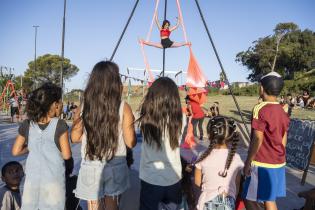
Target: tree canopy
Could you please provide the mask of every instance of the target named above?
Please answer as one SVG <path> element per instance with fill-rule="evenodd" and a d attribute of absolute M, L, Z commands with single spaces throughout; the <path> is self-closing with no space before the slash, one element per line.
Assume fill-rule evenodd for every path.
<path fill-rule="evenodd" d="M 294 72 L 307 71 L 313 68 L 312 64 L 315 60 L 315 33 L 308 29 L 301 31 L 297 25 L 293 23 L 280 23 L 275 27 L 273 34 L 265 37 L 260 38 L 252 43 L 252 45 L 245 51 L 239 52 L 236 56 L 236 61 L 247 67 L 250 72 L 248 78 L 251 81 L 257 81 L 261 74 L 265 74 L 271 71 L 276 52 L 277 40 L 279 43 L 279 50 L 277 53 L 277 58 L 275 66 L 275 71 L 276 71 L 289 79 L 293 77 Z"/>
<path fill-rule="evenodd" d="M 39 56 L 36 60 L 36 72 L 35 69 L 35 65 L 34 61 L 30 61 L 28 64 L 28 68 L 25 73 L 25 78 L 27 79 L 31 79 L 31 81 L 37 85 L 39 85 L 43 83 L 48 81 L 52 82 L 56 84 L 60 84 L 61 61 L 61 57 L 58 55 L 45 54 L 47 55 Z M 67 80 L 76 75 L 79 70 L 79 68 L 73 64 L 72 65 L 70 59 L 66 58 L 64 58 L 63 65 L 63 76 L 65 80 Z"/>

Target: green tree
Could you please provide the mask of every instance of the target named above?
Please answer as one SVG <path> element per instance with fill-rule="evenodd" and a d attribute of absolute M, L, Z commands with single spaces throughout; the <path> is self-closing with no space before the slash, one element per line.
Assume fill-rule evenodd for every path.
<path fill-rule="evenodd" d="M 274 30 L 274 34 L 266 37 L 260 38 L 252 43 L 252 45 L 245 51 L 239 52 L 236 56 L 236 61 L 247 67 L 250 73 L 249 74 L 248 79 L 256 82 L 260 75 L 268 73 L 273 69 L 284 76 L 290 75 L 292 79 L 294 72 L 307 71 L 311 69 L 311 64 L 315 59 L 315 33 L 308 29 L 301 31 L 295 23 L 279 23 Z"/>
<path fill-rule="evenodd" d="M 35 69 L 34 61 L 29 62 L 28 64 L 28 68 L 25 73 L 25 77 L 27 78 L 31 78 L 33 82 L 33 85 L 38 86 L 45 82 L 49 81 L 54 83 L 56 84 L 60 84 L 61 61 L 61 57 L 58 55 L 45 54 L 47 55 L 40 56 L 37 58 L 36 63 L 36 72 Z M 65 80 L 67 80 L 76 75 L 79 70 L 79 68 L 73 64 L 72 65 L 70 59 L 66 58 L 64 58 L 63 65 L 63 76 Z"/>

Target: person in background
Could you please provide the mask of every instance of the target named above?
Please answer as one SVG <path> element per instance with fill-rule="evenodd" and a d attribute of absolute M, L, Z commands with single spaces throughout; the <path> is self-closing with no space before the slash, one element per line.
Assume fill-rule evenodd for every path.
<path fill-rule="evenodd" d="M 288 116 L 284 111 L 281 105 L 277 102 L 277 98 L 281 91 L 284 85 L 282 77 L 277 72 L 271 72 L 260 79 L 260 95 L 264 101 L 257 105 L 253 109 L 252 125 L 253 133 L 244 170 L 244 174 L 246 177 L 242 198 L 246 199 L 245 204 L 247 209 L 253 210 L 260 209 L 259 205 L 262 201 L 266 210 L 277 210 L 276 199 L 279 197 L 286 197 L 286 191 L 285 166 L 286 163 L 285 148 L 287 140 L 287 133 L 289 126 L 290 120 Z"/>
<path fill-rule="evenodd" d="M 296 105 L 301 108 L 304 108 L 305 106 L 305 104 L 302 96 L 298 96 L 297 99 L 297 104 Z"/>
<path fill-rule="evenodd" d="M 24 89 L 22 89 L 21 91 L 21 95 L 20 110 L 20 121 L 24 121 L 23 120 L 26 114 L 26 108 L 27 100 L 26 93 Z"/>
<path fill-rule="evenodd" d="M 75 104 L 73 103 L 75 102 L 71 102 L 71 105 L 69 106 L 68 119 L 68 120 L 72 120 L 72 119 L 74 115 L 74 113 L 78 106 Z"/>
<path fill-rule="evenodd" d="M 291 94 L 287 94 L 286 98 L 284 103 L 287 104 L 288 108 L 288 112 L 287 112 L 289 116 L 289 118 L 292 114 L 292 110 L 293 110 L 295 106 L 295 102 L 294 99 Z"/>
<path fill-rule="evenodd" d="M 220 115 L 219 106 L 219 102 L 214 102 L 213 104 L 209 109 L 208 114 L 207 112 L 207 117 L 211 117 L 209 118 L 215 117 Z"/>
<path fill-rule="evenodd" d="M 281 95 L 280 100 L 280 104 L 284 104 L 285 103 L 285 99 L 283 95 Z"/>
<path fill-rule="evenodd" d="M 62 105 L 61 98 L 62 92 L 61 88 L 51 83 L 45 83 L 39 88 L 30 93 L 26 107 L 28 120 L 24 120 L 20 126 L 18 131 L 18 135 L 12 148 L 12 156 L 18 156 L 28 154 L 26 161 L 25 172 L 26 175 L 22 199 L 22 210 L 46 209 L 64 210 L 65 206 L 65 162 L 71 159 L 72 155 L 68 138 L 68 127 L 65 121 L 59 118 L 62 113 Z"/>
<path fill-rule="evenodd" d="M 308 100 L 311 98 L 309 94 L 309 91 L 307 90 L 303 90 L 302 99 L 304 103 L 304 107 L 307 108 L 309 104 L 310 101 Z"/>
<path fill-rule="evenodd" d="M 24 175 L 23 169 L 21 164 L 20 163 L 15 161 L 12 161 L 7 163 L 2 167 L 1 174 L 2 181 L 5 183 L 5 187 L 0 188 L 0 210 L 20 210 L 21 206 L 21 196 L 19 188 L 20 186 L 21 181 Z"/>
<path fill-rule="evenodd" d="M 63 113 L 62 118 L 65 120 L 69 119 L 68 118 L 69 113 L 70 109 L 70 102 L 68 101 L 66 105 L 63 105 Z"/>
<path fill-rule="evenodd" d="M 197 138 L 198 138 L 197 131 L 197 127 L 198 125 L 199 133 L 199 140 L 203 140 L 203 123 L 205 116 L 203 109 L 199 103 L 193 100 L 189 97 L 189 105 L 192 115 L 192 119 L 193 129 L 194 137 Z"/>
<path fill-rule="evenodd" d="M 18 122 L 19 120 L 19 104 L 17 100 L 14 96 L 14 93 L 12 93 L 9 100 L 10 106 L 11 116 L 11 120 L 12 124 L 14 121 L 14 117 L 15 115 Z"/>

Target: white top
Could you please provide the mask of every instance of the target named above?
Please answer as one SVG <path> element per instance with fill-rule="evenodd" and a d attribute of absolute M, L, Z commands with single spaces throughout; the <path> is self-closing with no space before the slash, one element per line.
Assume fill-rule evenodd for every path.
<path fill-rule="evenodd" d="M 120 119 L 118 125 L 118 147 L 114 157 L 117 157 L 126 156 L 126 145 L 123 137 L 122 126 L 123 117 L 123 113 L 125 102 L 123 101 L 122 100 L 119 109 L 119 113 Z M 81 156 L 83 160 L 85 157 L 86 152 L 85 151 L 86 147 L 86 143 L 87 139 L 86 131 L 84 128 L 84 132 L 82 137 L 81 152 Z M 107 123 L 109 123 L 108 121 Z"/>
<path fill-rule="evenodd" d="M 157 149 L 156 145 L 148 145 L 144 140 L 142 143 L 141 151 L 140 170 L 140 174 L 139 172 L 140 179 L 150 184 L 161 186 L 169 186 L 175 184 L 181 180 L 182 176 L 182 168 L 180 158 L 180 149 L 178 146 L 176 149 L 172 150 L 170 146 L 170 140 L 169 142 L 168 132 L 162 139 L 162 144 L 160 149 Z"/>
<path fill-rule="evenodd" d="M 18 103 L 16 99 L 15 101 L 15 99 L 13 96 L 10 100 L 9 98 L 9 102 L 12 107 L 18 107 Z"/>

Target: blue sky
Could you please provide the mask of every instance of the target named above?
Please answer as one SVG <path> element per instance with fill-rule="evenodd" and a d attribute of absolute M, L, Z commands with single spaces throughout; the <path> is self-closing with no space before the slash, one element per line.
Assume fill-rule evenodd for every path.
<path fill-rule="evenodd" d="M 233 1 L 223 0 L 199 0 L 207 23 L 228 76 L 231 81 L 245 81 L 248 74 L 247 68 L 235 62 L 235 54 L 247 49 L 256 38 L 269 35 L 278 22 L 295 22 L 303 30 L 307 28 L 315 31 L 315 0 L 266 0 L 262 1 L 246 0 Z M 66 86 L 69 90 L 73 88 L 83 88 L 89 73 L 96 62 L 110 57 L 121 32 L 134 4 L 135 0 L 67 0 L 66 34 L 65 45 L 65 56 L 80 68 L 80 72 L 69 81 L 66 81 Z M 27 68 L 27 64 L 34 58 L 34 30 L 33 25 L 39 25 L 37 48 L 37 55 L 49 54 L 61 54 L 61 37 L 63 6 L 63 0 L 0 0 L 0 65 L 14 67 L 16 75 L 22 74 Z M 114 59 L 120 67 L 122 73 L 126 72 L 126 67 L 133 67 L 144 68 L 143 60 L 137 39 L 141 37 L 145 38 L 150 26 L 154 8 L 154 0 L 141 0 Z M 192 43 L 193 51 L 208 79 L 215 80 L 219 78 L 220 69 L 203 26 L 194 0 L 181 0 L 181 4 L 188 38 Z M 168 49 L 166 53 L 166 69 L 175 70 L 186 70 L 189 62 L 189 50 L 185 48 Z M 156 69 L 162 69 L 162 50 L 148 47 L 146 49 L 151 68 Z M 168 11 L 167 18 L 175 25 L 177 15 L 176 0 L 168 0 Z M 171 34 L 172 41 L 183 41 L 182 31 L 179 29 Z M 152 35 L 152 41 L 159 41 L 159 33 L 155 26 Z M 159 16 L 161 21 L 163 14 L 163 0 L 160 1 Z M 134 76 L 139 77 L 141 74 L 135 72 Z"/>

